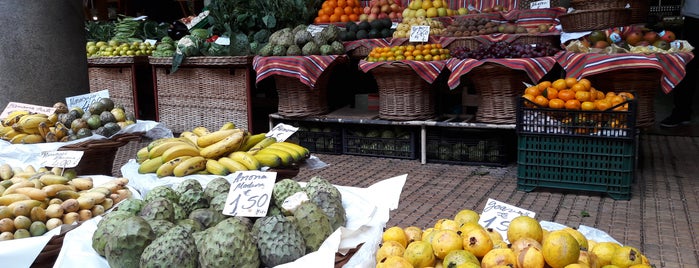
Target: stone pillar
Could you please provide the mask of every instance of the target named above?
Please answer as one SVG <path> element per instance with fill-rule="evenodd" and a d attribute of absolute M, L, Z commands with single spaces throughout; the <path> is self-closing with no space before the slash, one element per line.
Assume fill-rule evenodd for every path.
<path fill-rule="evenodd" d="M 51 107 L 56 101 L 65 101 L 65 97 L 82 94 L 89 92 L 85 44 L 84 24 L 85 20 L 81 0 L 63 0 L 59 1 L 45 0 L 32 1 L 20 0 L 2 0 L 0 4 L 0 49 L 0 111 L 10 102 L 20 102 Z"/>

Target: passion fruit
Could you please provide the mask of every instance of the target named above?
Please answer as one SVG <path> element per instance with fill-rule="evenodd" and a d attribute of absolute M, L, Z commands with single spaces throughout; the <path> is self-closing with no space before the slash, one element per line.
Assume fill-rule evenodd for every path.
<path fill-rule="evenodd" d="M 81 129 L 87 128 L 89 131 L 89 126 L 86 120 L 85 120 L 81 118 L 76 118 L 78 119 L 73 120 L 70 125 L 71 130 L 77 135 L 78 131 Z"/>
<path fill-rule="evenodd" d="M 102 124 L 102 122 L 99 115 L 92 115 L 87 119 L 87 123 L 89 127 L 89 128 L 93 130 L 99 128 Z"/>
<path fill-rule="evenodd" d="M 98 102 L 102 104 L 104 106 L 104 110 L 109 111 L 113 109 L 114 109 L 115 105 L 112 99 L 108 98 L 101 98 Z"/>

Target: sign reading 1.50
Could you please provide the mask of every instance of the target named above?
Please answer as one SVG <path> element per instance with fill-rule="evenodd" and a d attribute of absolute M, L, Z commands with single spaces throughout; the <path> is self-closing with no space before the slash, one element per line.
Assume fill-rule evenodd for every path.
<path fill-rule="evenodd" d="M 266 215 L 269 205 L 272 191 L 276 178 L 276 172 L 246 171 L 240 171 L 228 176 L 232 176 L 231 186 L 223 212 L 223 214 L 233 216 L 262 217 Z"/>
<path fill-rule="evenodd" d="M 514 206 L 492 199 L 488 199 L 481 215 L 479 222 L 478 223 L 487 228 L 492 228 L 497 231 L 506 238 L 507 236 L 507 229 L 512 219 L 522 215 L 534 218 L 536 213 Z"/>

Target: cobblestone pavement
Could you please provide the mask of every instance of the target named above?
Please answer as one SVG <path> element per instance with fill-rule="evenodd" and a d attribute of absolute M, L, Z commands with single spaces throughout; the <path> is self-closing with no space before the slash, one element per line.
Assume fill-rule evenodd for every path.
<path fill-rule="evenodd" d="M 491 198 L 536 212 L 539 220 L 551 221 L 575 227 L 581 224 L 601 229 L 622 243 L 637 247 L 658 267 L 699 267 L 699 200 L 699 159 L 699 137 L 643 135 L 640 146 L 641 154 L 631 197 L 628 201 L 615 200 L 601 193 L 539 189 L 527 193 L 516 189 L 517 164 L 500 168 L 438 164 L 420 164 L 419 160 L 404 160 L 361 156 L 316 154 L 329 166 L 314 170 L 302 169 L 296 178 L 300 181 L 306 181 L 313 176 L 319 175 L 338 185 L 366 187 L 378 181 L 403 174 L 408 174 L 407 181 L 403 188 L 399 207 L 392 212 L 388 226 L 398 225 L 404 227 L 412 225 L 424 228 L 432 226 L 437 219 L 450 218 L 461 209 L 482 210 L 487 199 Z M 113 174 L 120 175 L 118 169 L 128 158 L 132 158 L 143 143 L 132 142 L 118 151 Z"/>

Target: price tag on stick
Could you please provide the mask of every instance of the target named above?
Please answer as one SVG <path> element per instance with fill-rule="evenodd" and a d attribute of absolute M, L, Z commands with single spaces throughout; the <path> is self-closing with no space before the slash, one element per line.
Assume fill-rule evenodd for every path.
<path fill-rule="evenodd" d="M 416 25 L 418 26 L 413 26 L 411 27 L 411 31 L 409 39 L 409 42 L 427 42 L 429 38 L 430 28 L 430 26 L 420 25 Z"/>
<path fill-rule="evenodd" d="M 268 210 L 272 192 L 276 179 L 276 172 L 248 171 L 238 171 L 232 175 L 233 179 L 223 212 L 223 214 L 233 216 L 262 217 L 266 215 Z"/>
<path fill-rule="evenodd" d="M 48 167 L 73 168 L 78 165 L 85 151 L 43 151 L 40 155 L 40 160 L 41 166 Z"/>
<path fill-rule="evenodd" d="M 489 198 L 484 208 L 480 218 L 479 223 L 486 228 L 492 228 L 501 234 L 506 240 L 507 236 L 507 230 L 510 222 L 515 218 L 522 215 L 528 216 L 534 218 L 536 213 Z"/>
<path fill-rule="evenodd" d="M 70 109 L 76 107 L 82 108 L 86 112 L 91 104 L 103 98 L 109 98 L 109 91 L 105 89 L 100 91 L 91 93 L 74 96 L 66 98 L 66 106 Z"/>
<path fill-rule="evenodd" d="M 271 137 L 275 138 L 277 142 L 281 142 L 286 140 L 298 130 L 298 127 L 296 127 L 289 125 L 281 123 L 279 123 L 273 128 L 264 136 L 268 137 Z"/>

